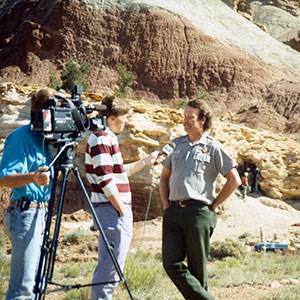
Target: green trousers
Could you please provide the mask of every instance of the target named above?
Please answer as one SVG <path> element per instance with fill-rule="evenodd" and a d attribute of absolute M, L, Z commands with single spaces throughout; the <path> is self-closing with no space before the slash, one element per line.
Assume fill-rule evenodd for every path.
<path fill-rule="evenodd" d="M 208 278 L 206 266 L 209 253 L 209 248 L 210 238 L 216 225 L 216 213 L 211 210 L 208 206 L 202 205 L 196 205 L 184 207 L 173 206 L 166 209 L 164 213 L 163 224 L 163 242 L 162 246 L 163 262 L 163 266 L 166 272 L 186 300 L 215 300 L 208 292 Z"/>

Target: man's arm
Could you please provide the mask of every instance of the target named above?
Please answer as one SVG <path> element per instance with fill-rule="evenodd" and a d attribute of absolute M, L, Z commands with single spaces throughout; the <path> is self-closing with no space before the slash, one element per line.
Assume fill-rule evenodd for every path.
<path fill-rule="evenodd" d="M 142 159 L 126 165 L 125 167 L 127 171 L 128 169 L 128 176 L 131 176 L 137 173 L 142 170 L 145 166 L 153 166 L 156 162 L 158 163 L 162 162 L 163 159 L 159 157 L 159 151 L 154 151 L 149 155 Z"/>
<path fill-rule="evenodd" d="M 50 179 L 50 172 L 48 172 L 48 168 L 46 167 L 40 167 L 37 172 L 33 172 L 22 174 L 17 173 L 13 174 L 0 178 L 0 186 L 4 186 L 8 187 L 13 188 L 21 187 L 32 183 L 36 184 L 40 186 L 45 186 L 49 185 Z"/>
<path fill-rule="evenodd" d="M 216 210 L 217 207 L 229 198 L 236 188 L 241 185 L 241 180 L 236 168 L 232 168 L 225 176 L 225 177 L 227 180 L 225 184 L 212 205 L 212 209 L 215 210 Z"/>
<path fill-rule="evenodd" d="M 109 201 L 110 201 L 113 206 L 117 211 L 121 217 L 125 215 L 126 212 L 125 205 L 123 202 L 124 201 L 119 200 L 119 198 L 118 194 L 115 194 L 107 197 Z"/>
<path fill-rule="evenodd" d="M 165 209 L 169 207 L 169 191 L 170 193 L 169 185 L 169 181 L 171 174 L 170 170 L 168 168 L 164 167 L 163 168 L 160 179 L 160 183 L 159 187 L 161 199 L 162 200 L 163 208 Z"/>

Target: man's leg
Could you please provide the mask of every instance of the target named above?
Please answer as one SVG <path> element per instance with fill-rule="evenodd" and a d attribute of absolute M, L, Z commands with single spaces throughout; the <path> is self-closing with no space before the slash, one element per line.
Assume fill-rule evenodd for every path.
<path fill-rule="evenodd" d="M 33 295 L 33 289 L 35 282 L 35 277 L 40 255 L 40 249 L 43 236 L 45 220 L 44 221 L 45 209 L 39 209 L 31 208 L 26 211 L 21 212 L 19 208 L 15 208 L 11 215 L 11 227 L 12 239 L 11 237 L 12 246 L 11 269 L 9 287 L 6 297 L 6 299 L 32 299 Z"/>
<path fill-rule="evenodd" d="M 211 300 L 215 299 L 207 292 L 207 278 L 206 265 L 201 265 L 200 261 L 206 263 L 208 252 L 208 245 L 203 245 L 203 240 L 207 241 L 212 233 L 215 223 L 215 214 L 208 209 L 208 207 L 201 208 L 194 206 L 188 206 L 184 208 L 176 207 L 172 207 L 166 210 L 164 215 L 163 230 L 163 262 L 165 270 L 186 300 Z M 188 251 L 188 267 L 183 263 L 186 252 L 186 247 Z M 197 250 L 191 252 L 189 246 L 196 247 L 201 252 L 196 254 Z M 202 251 L 206 258 L 201 257 L 197 259 L 201 254 Z M 201 229 L 202 225 L 205 228 Z M 196 239 L 194 241 L 189 239 Z"/>
<path fill-rule="evenodd" d="M 207 262 L 209 254 L 209 249 L 210 239 L 214 229 L 216 225 L 216 214 L 210 210 L 208 206 L 205 206 L 201 208 L 194 206 L 186 213 L 184 224 L 187 249 L 187 254 L 188 268 L 190 271 L 192 276 L 195 276 L 203 289 L 200 290 L 204 297 L 199 299 L 213 299 L 213 297 L 204 291 L 208 291 L 208 283 Z"/>
<path fill-rule="evenodd" d="M 132 213 L 131 208 L 128 204 L 125 217 L 120 218 L 113 206 L 109 205 L 107 206 L 100 206 L 95 209 L 100 223 L 103 228 L 106 237 L 109 243 L 113 248 L 112 250 L 115 255 L 121 270 L 123 270 L 126 258 L 129 248 L 132 236 Z M 112 299 L 112 295 L 120 279 L 112 260 L 109 252 L 101 235 L 99 236 L 98 251 L 98 263 L 94 272 L 93 280 L 93 284 L 100 283 L 106 283 L 93 286 L 91 290 L 91 299 L 96 300 L 103 299 L 108 300 Z M 116 281 L 116 283 L 112 282 Z"/>

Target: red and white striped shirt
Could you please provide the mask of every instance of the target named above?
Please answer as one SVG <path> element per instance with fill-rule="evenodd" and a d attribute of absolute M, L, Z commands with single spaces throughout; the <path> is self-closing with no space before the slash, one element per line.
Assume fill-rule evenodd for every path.
<path fill-rule="evenodd" d="M 118 141 L 116 135 L 106 127 L 106 130 L 94 132 L 90 135 L 86 148 L 85 159 L 86 171 L 86 175 L 91 187 L 91 201 L 95 203 L 104 202 L 108 202 L 107 197 L 118 193 L 121 200 L 125 203 L 131 203 L 131 194 L 128 176 L 129 171 L 123 163 L 123 159 L 120 151 Z"/>

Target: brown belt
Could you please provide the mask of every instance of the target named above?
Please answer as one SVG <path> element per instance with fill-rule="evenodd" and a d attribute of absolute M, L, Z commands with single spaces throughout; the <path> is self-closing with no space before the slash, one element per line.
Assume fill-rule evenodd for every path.
<path fill-rule="evenodd" d="M 110 202 L 94 202 L 92 203 L 93 207 L 97 207 L 101 206 L 112 205 L 112 203 Z M 131 203 L 123 203 L 126 205 L 131 205 Z"/>
<path fill-rule="evenodd" d="M 30 208 L 34 208 L 38 209 L 46 207 L 48 207 L 48 203 L 29 203 L 31 202 L 24 203 L 24 201 L 20 200 L 21 201 L 15 200 L 11 201 L 8 207 L 10 210 L 14 208 L 14 207 L 18 207 L 22 209 L 20 210 L 26 210 Z"/>
<path fill-rule="evenodd" d="M 186 199 L 188 200 L 181 200 L 173 201 L 169 200 L 170 206 L 177 206 L 181 207 L 190 206 L 202 206 L 200 207 L 208 206 L 202 202 L 198 200 L 190 199 Z"/>

